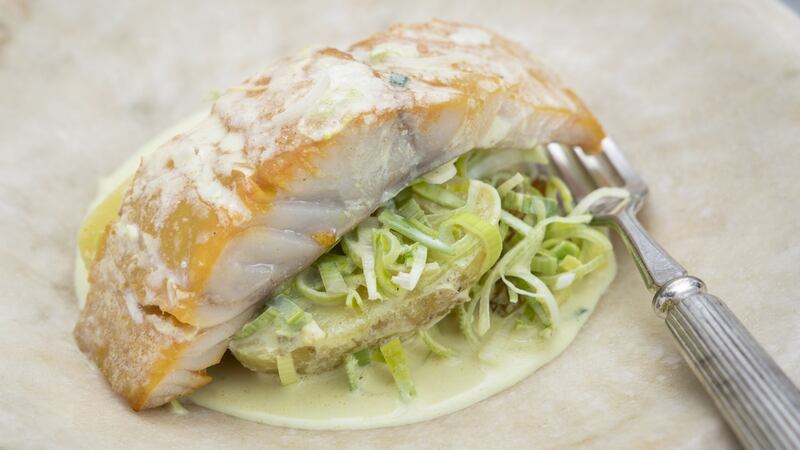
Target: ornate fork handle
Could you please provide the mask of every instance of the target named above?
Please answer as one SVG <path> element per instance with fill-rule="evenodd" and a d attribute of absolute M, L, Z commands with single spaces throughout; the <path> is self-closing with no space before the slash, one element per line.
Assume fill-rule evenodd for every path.
<path fill-rule="evenodd" d="M 704 284 L 700 279 L 686 275 L 686 271 L 655 242 L 638 222 L 634 214 L 635 208 L 629 208 L 612 217 L 611 225 L 620 232 L 649 288 L 655 292 L 654 307 L 659 315 L 664 318 L 686 361 L 700 380 L 743 445 L 753 449 L 800 449 L 800 392 L 730 310 L 716 297 L 706 293 Z"/>

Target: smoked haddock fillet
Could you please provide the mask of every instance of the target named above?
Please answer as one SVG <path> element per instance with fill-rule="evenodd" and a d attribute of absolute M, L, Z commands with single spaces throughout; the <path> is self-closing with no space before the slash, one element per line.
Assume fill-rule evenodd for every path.
<path fill-rule="evenodd" d="M 599 124 L 578 98 L 518 45 L 479 27 L 438 21 L 422 24 L 396 26 L 356 44 L 345 51 L 329 48 L 312 50 L 279 61 L 242 84 L 228 89 L 214 104 L 209 116 L 191 131 L 175 136 L 141 164 L 122 202 L 118 219 L 107 226 L 90 269 L 90 291 L 74 333 L 80 347 L 98 366 L 111 385 L 137 410 L 157 406 L 186 394 L 211 381 L 204 369 L 219 362 L 232 335 L 253 316 L 267 295 L 283 281 L 307 267 L 343 235 L 415 179 L 474 148 L 495 149 L 526 148 L 551 141 L 596 150 L 604 135 Z"/>

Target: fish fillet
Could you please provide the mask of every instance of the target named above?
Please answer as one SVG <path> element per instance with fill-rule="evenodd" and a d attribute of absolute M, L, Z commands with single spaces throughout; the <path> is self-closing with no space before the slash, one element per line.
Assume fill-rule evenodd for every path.
<path fill-rule="evenodd" d="M 479 27 L 438 21 L 423 24 L 396 26 L 342 51 L 330 48 L 311 50 L 279 61 L 224 93 L 214 104 L 210 115 L 192 130 L 171 139 L 140 165 L 120 208 L 118 220 L 108 225 L 89 271 L 90 291 L 74 332 L 80 348 L 96 363 L 114 390 L 124 396 L 135 410 L 157 406 L 193 391 L 211 380 L 204 370 L 221 359 L 231 335 L 250 319 L 272 289 L 313 262 L 336 240 L 416 178 L 474 148 L 528 148 L 540 143 L 559 142 L 595 151 L 604 135 L 600 126 L 582 102 L 521 47 Z"/>

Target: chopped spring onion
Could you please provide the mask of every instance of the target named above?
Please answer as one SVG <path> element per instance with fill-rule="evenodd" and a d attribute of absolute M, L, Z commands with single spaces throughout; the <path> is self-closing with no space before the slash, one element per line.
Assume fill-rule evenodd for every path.
<path fill-rule="evenodd" d="M 420 337 L 432 353 L 438 356 L 445 357 L 451 357 L 455 355 L 455 353 L 453 350 L 434 340 L 426 330 L 420 330 L 418 333 Z"/>
<path fill-rule="evenodd" d="M 294 366 L 293 358 L 291 354 L 284 355 L 278 355 L 276 358 L 276 362 L 279 378 L 282 385 L 287 385 L 297 383 L 299 379 Z"/>
<path fill-rule="evenodd" d="M 426 183 L 416 183 L 412 185 L 412 191 L 422 197 L 433 202 L 452 209 L 459 208 L 465 204 L 465 201 L 457 195 L 440 186 Z"/>
<path fill-rule="evenodd" d="M 416 390 L 413 382 L 411 378 L 406 356 L 399 338 L 395 337 L 388 342 L 380 347 L 380 351 L 388 367 L 404 401 L 408 401 L 416 395 Z"/>
<path fill-rule="evenodd" d="M 394 86 L 399 87 L 405 87 L 409 81 L 409 77 L 405 75 L 395 72 L 391 72 L 389 76 L 389 83 Z"/>

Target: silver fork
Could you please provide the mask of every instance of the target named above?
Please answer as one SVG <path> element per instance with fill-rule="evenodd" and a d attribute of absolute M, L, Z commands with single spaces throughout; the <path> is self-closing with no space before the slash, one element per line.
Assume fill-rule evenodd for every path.
<path fill-rule="evenodd" d="M 598 202 L 592 208 L 593 224 L 609 226 L 619 232 L 635 262 L 648 289 L 654 293 L 653 306 L 659 317 L 664 318 L 684 358 L 699 379 L 742 444 L 750 449 L 800 449 L 800 391 L 745 328 L 727 306 L 716 297 L 707 293 L 704 281 L 692 276 L 649 235 L 635 217 L 648 193 L 648 188 L 630 166 L 618 148 L 609 137 L 602 144 L 603 152 L 597 155 L 589 155 L 579 148 L 569 149 L 557 144 L 550 144 L 547 148 L 552 164 L 578 199 L 598 187 L 625 187 L 630 193 L 629 201 L 622 202 L 618 199 Z"/>

